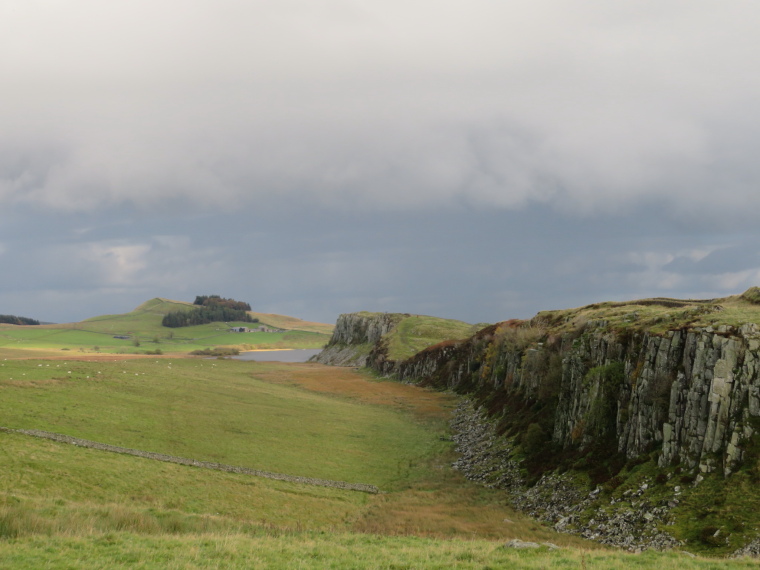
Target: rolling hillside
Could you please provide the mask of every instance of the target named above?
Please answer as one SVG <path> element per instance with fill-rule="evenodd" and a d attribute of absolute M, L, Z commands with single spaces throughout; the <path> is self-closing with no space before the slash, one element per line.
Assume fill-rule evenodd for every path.
<path fill-rule="evenodd" d="M 32 326 L 0 325 L 0 347 L 40 351 L 71 351 L 90 353 L 136 354 L 159 351 L 163 353 L 186 353 L 196 350 L 223 346 L 236 348 L 240 350 L 302 348 L 319 348 L 327 342 L 332 325 L 303 321 L 293 317 L 271 314 L 249 313 L 263 324 L 284 331 L 271 333 L 264 332 L 230 333 L 226 323 L 218 323 L 178 328 L 169 328 L 161 325 L 162 318 L 171 311 L 193 310 L 194 304 L 160 298 L 154 298 L 142 304 L 130 313 L 96 316 L 77 323 Z M 227 323 L 232 326 L 252 326 L 247 323 Z"/>

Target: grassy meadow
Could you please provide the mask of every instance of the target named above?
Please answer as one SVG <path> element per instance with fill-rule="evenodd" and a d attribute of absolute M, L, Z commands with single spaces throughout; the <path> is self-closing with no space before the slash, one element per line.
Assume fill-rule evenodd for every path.
<path fill-rule="evenodd" d="M 714 568 L 717 562 L 672 553 L 632 555 L 606 549 L 570 535 L 561 535 L 507 507 L 503 495 L 470 483 L 448 467 L 454 458 L 447 434 L 447 417 L 455 402 L 452 396 L 375 378 L 355 371 L 310 364 L 278 364 L 190 358 L 130 358 L 90 361 L 60 358 L 20 358 L 21 350 L 0 349 L 0 425 L 13 428 L 41 429 L 121 446 L 284 473 L 374 484 L 384 491 L 378 495 L 271 480 L 159 462 L 0 432 L 0 567 L 5 568 L 445 568 L 579 568 L 651 567 Z M 518 551 L 501 547 L 510 538 L 557 544 L 559 550 Z M 735 561 L 734 567 L 750 567 L 748 561 Z"/>
<path fill-rule="evenodd" d="M 219 346 L 229 335 L 216 324 L 162 331 L 158 315 L 172 303 L 158 299 L 127 315 L 105 316 L 66 326 L 0 327 L 0 426 L 50 431 L 119 446 L 288 474 L 376 485 L 383 491 L 376 495 L 207 470 L 89 449 L 0 431 L 0 568 L 509 568 L 623 568 L 632 567 L 685 568 L 750 567 L 750 561 L 717 562 L 676 553 L 633 555 L 610 550 L 570 535 L 562 535 L 509 508 L 503 495 L 468 482 L 449 467 L 455 456 L 448 435 L 448 416 L 456 401 L 453 396 L 376 378 L 353 370 L 316 365 L 192 358 L 180 354 L 196 347 Z M 397 352 L 418 350 L 417 345 L 468 334 L 473 326 L 425 317 L 406 318 L 392 340 Z M 503 542 L 513 538 L 557 545 L 561 548 L 524 551 L 503 548 Z M 145 347 L 185 347 L 170 356 L 135 355 Z M 275 339 L 277 334 L 326 337 L 315 328 L 285 333 L 247 333 Z M 131 340 L 108 339 L 123 332 L 149 339 L 136 348 Z"/>
<path fill-rule="evenodd" d="M 341 533 L 269 531 L 242 535 L 169 535 L 157 536 L 128 533 L 111 533 L 91 538 L 74 537 L 28 538 L 0 543 L 0 563 L 9 568 L 84 569 L 101 569 L 105 560 L 108 568 L 172 570 L 197 568 L 376 569 L 526 569 L 611 570 L 627 568 L 655 568 L 661 570 L 718 570 L 726 568 L 757 568 L 757 562 L 750 560 L 717 561 L 690 557 L 679 553 L 655 553 L 629 554 L 617 552 L 542 548 L 535 550 L 504 549 L 499 543 L 481 540 L 443 540 L 411 536 L 399 537 Z"/>
<path fill-rule="evenodd" d="M 148 567 L 158 567 L 180 535 L 191 552 L 208 544 L 225 545 L 286 536 L 298 543 L 311 532 L 370 535 L 414 535 L 497 538 L 534 529 L 546 540 L 584 545 L 576 538 L 560 536 L 505 508 L 496 495 L 468 484 L 447 468 L 451 444 L 441 440 L 451 397 L 320 365 L 289 365 L 221 360 L 145 358 L 95 362 L 57 359 L 20 359 L 0 348 L 0 426 L 42 429 L 122 446 L 290 474 L 375 484 L 385 493 L 374 495 L 217 472 L 92 450 L 11 433 L 0 433 L 0 455 L 4 471 L 0 483 L 0 567 L 36 567 L 40 540 L 59 555 L 61 567 L 84 555 L 102 563 L 114 544 L 132 543 L 125 561 L 146 556 L 137 545 L 155 541 L 149 549 L 167 550 Z M 196 567 L 191 557 L 177 567 Z M 238 564 L 247 567 L 251 560 L 246 553 Z"/>

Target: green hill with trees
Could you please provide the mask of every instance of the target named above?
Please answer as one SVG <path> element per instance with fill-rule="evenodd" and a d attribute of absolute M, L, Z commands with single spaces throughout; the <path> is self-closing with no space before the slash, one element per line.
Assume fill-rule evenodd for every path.
<path fill-rule="evenodd" d="M 161 324 L 166 327 L 173 328 L 207 324 L 214 322 L 245 322 L 250 323 L 259 322 L 258 318 L 251 317 L 248 311 L 252 310 L 248 303 L 222 298 L 217 295 L 197 296 L 192 310 L 183 309 L 169 312 L 163 318 Z"/>
<path fill-rule="evenodd" d="M 332 325 L 310 322 L 287 316 L 257 313 L 239 309 L 249 304 L 214 296 L 198 296 L 199 304 L 160 298 L 150 299 L 128 313 L 100 315 L 75 323 L 29 326 L 0 324 L 0 347 L 58 353 L 58 352 L 134 354 L 149 353 L 189 353 L 193 351 L 223 347 L 236 350 L 305 348 L 320 348 L 328 341 Z M 251 323 L 258 323 L 279 332 L 231 332 L 233 328 L 247 327 Z M 180 328 L 165 326 L 162 322 L 170 315 L 188 315 L 185 325 Z"/>

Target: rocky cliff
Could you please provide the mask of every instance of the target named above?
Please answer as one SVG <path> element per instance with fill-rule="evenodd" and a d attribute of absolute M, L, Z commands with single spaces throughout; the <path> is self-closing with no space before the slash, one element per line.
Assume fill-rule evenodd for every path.
<path fill-rule="evenodd" d="M 389 333 L 408 315 L 402 314 L 360 312 L 358 313 L 341 314 L 338 318 L 333 334 L 327 345 L 320 354 L 313 358 L 313 361 L 324 364 L 340 366 L 355 366 L 364 367 L 371 363 L 379 367 L 384 353 L 382 339 Z"/>
<path fill-rule="evenodd" d="M 376 313 L 363 312 L 340 315 L 329 343 L 315 361 L 326 364 L 345 366 L 368 366 L 385 375 L 393 373 L 397 364 L 427 347 L 451 338 L 467 338 L 482 326 L 449 319 L 404 313 Z"/>
<path fill-rule="evenodd" d="M 680 464 L 704 473 L 718 471 L 728 476 L 741 462 L 760 426 L 760 335 L 754 323 L 738 327 L 702 328 L 668 331 L 663 334 L 636 332 L 623 334 L 588 325 L 581 330 L 554 337 L 527 325 L 508 324 L 495 326 L 466 341 L 433 346 L 397 366 L 399 379 L 477 395 L 492 415 L 501 417 L 503 432 L 538 425 L 546 439 L 563 449 L 583 449 L 606 442 L 628 459 L 660 449 L 659 466 Z"/>
<path fill-rule="evenodd" d="M 752 539 L 759 543 L 752 528 L 760 527 L 760 497 L 753 491 L 760 479 L 760 338 L 760 291 L 752 290 L 739 297 L 705 301 L 652 300 L 599 304 L 577 310 L 542 313 L 530 321 L 510 321 L 487 327 L 465 340 L 450 340 L 431 346 L 404 360 L 392 363 L 368 357 L 364 362 L 403 381 L 466 394 L 473 405 L 466 421 L 456 420 L 454 428 L 462 457 L 457 465 L 471 478 L 511 492 L 513 503 L 565 530 L 614 544 L 637 548 L 693 544 L 695 549 L 738 549 Z M 577 502 L 557 498 L 558 480 L 567 491 L 561 497 L 584 497 Z M 543 501 L 525 502 L 525 497 L 551 497 Z"/>

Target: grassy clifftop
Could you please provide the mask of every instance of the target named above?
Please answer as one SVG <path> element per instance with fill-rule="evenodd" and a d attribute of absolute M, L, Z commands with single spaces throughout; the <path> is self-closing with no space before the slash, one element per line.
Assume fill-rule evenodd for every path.
<path fill-rule="evenodd" d="M 534 323 L 544 325 L 558 332 L 572 329 L 589 322 L 593 322 L 617 330 L 647 330 L 658 334 L 667 330 L 693 327 L 739 327 L 747 323 L 760 323 L 760 288 L 753 287 L 742 294 L 714 299 L 696 300 L 692 299 L 652 298 L 620 302 L 607 302 L 597 303 L 578 308 L 539 312 L 533 319 Z"/>
<path fill-rule="evenodd" d="M 386 337 L 388 349 L 388 357 L 393 360 L 403 360 L 412 356 L 422 350 L 446 340 L 461 339 L 471 336 L 486 325 L 474 325 L 460 321 L 420 315 L 409 315 L 399 321 L 398 325 Z"/>

